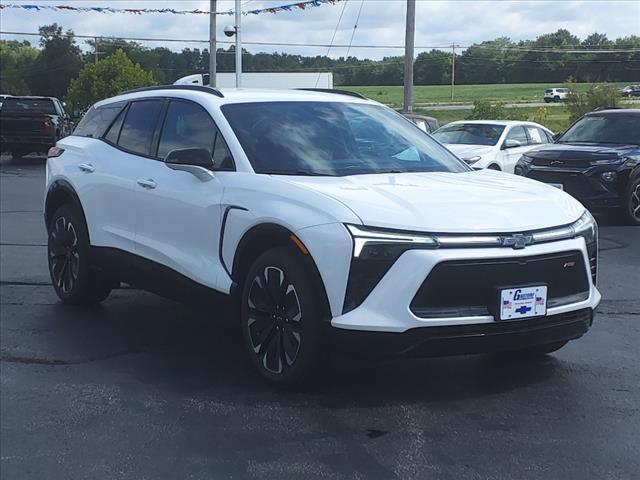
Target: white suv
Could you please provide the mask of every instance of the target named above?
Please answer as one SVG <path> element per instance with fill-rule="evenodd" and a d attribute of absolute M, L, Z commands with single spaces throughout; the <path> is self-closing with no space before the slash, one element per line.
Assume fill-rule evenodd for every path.
<path fill-rule="evenodd" d="M 305 381 L 322 363 L 323 353 L 336 348 L 358 354 L 417 356 L 508 350 L 548 353 L 587 332 L 601 296 L 595 286 L 597 259 L 597 225 L 582 205 L 564 192 L 536 181 L 488 170 L 474 171 L 419 128 L 389 108 L 349 92 L 215 90 L 201 85 L 143 88 L 95 104 L 71 135 L 52 148 L 47 162 L 45 220 L 49 235 L 49 266 L 54 288 L 64 303 L 87 305 L 102 301 L 120 281 L 178 299 L 227 297 L 237 305 L 247 351 L 258 372 L 276 384 Z M 211 321 L 220 321 L 220 310 L 213 309 Z"/>
<path fill-rule="evenodd" d="M 544 94 L 543 99 L 546 103 L 553 102 L 558 102 L 566 100 L 569 96 L 571 92 L 568 88 L 552 88 L 546 90 Z"/>

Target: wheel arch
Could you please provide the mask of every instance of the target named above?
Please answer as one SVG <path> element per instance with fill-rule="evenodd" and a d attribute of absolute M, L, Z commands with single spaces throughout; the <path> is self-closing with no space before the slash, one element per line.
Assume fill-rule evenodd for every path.
<path fill-rule="evenodd" d="M 61 206 L 68 203 L 72 204 L 78 208 L 82 216 L 82 219 L 86 228 L 87 224 L 84 212 L 80 199 L 72 185 L 67 180 L 59 179 L 54 181 L 48 189 L 45 201 L 44 215 L 45 225 L 48 231 L 50 219 L 57 209 Z"/>
<path fill-rule="evenodd" d="M 300 239 L 290 229 L 275 223 L 261 223 L 250 228 L 241 238 L 236 248 L 231 271 L 231 276 L 234 282 L 234 295 L 237 299 L 241 293 L 244 279 L 252 263 L 263 253 L 273 248 L 284 247 L 297 251 L 314 273 L 313 280 L 317 288 L 322 292 L 323 316 L 326 320 L 331 320 L 331 311 L 325 286 L 316 263 L 309 251 Z"/>

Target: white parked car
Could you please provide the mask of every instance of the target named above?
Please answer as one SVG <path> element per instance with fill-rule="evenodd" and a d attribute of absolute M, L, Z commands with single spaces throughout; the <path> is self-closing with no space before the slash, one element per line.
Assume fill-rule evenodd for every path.
<path fill-rule="evenodd" d="M 513 173 L 516 164 L 522 154 L 541 145 L 553 142 L 553 132 L 536 123 L 520 121 L 492 120 L 454 121 L 438 129 L 433 136 L 451 151 L 470 165 L 477 169 L 486 168 Z"/>
<path fill-rule="evenodd" d="M 543 96 L 543 100 L 547 103 L 554 102 L 560 102 L 566 100 L 572 92 L 567 88 L 551 88 L 546 90 Z"/>
<path fill-rule="evenodd" d="M 307 381 L 331 349 L 340 348 L 349 352 L 417 356 L 519 350 L 534 354 L 550 353 L 588 331 L 601 296 L 595 286 L 597 258 L 597 225 L 580 203 L 556 188 L 529 179 L 485 170 L 474 171 L 400 114 L 356 94 L 298 91 L 215 90 L 207 87 L 174 86 L 142 89 L 100 102 L 90 109 L 75 131 L 50 150 L 46 171 L 45 219 L 48 232 L 49 270 L 56 293 L 64 303 L 85 305 L 101 302 L 121 281 L 174 298 L 229 299 L 236 304 L 246 352 L 258 372 L 274 384 Z M 210 307 L 210 322 L 221 322 L 221 309 Z"/>

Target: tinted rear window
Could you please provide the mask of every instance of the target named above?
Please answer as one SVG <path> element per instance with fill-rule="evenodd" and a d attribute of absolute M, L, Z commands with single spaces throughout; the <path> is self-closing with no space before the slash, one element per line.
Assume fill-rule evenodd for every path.
<path fill-rule="evenodd" d="M 124 103 L 119 103 L 117 104 L 112 104 L 98 108 L 91 108 L 77 126 L 73 134 L 79 136 L 98 138 L 102 136 L 125 105 Z"/>
<path fill-rule="evenodd" d="M 2 114 L 44 114 L 57 115 L 52 99 L 30 99 L 14 98 L 8 97 L 3 101 L 1 110 Z"/>
<path fill-rule="evenodd" d="M 149 155 L 150 148 L 159 114 L 162 107 L 162 100 L 146 100 L 134 102 L 130 105 L 119 136 L 118 145 L 126 150 L 143 155 Z"/>

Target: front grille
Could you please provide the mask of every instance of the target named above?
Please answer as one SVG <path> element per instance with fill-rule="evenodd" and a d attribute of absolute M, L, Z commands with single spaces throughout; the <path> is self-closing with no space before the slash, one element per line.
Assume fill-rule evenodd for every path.
<path fill-rule="evenodd" d="M 495 313 L 498 307 L 500 289 L 522 286 L 547 284 L 547 306 L 552 307 L 576 302 L 587 299 L 589 294 L 589 284 L 582 253 L 578 251 L 572 251 L 553 254 L 536 256 L 472 261 L 450 261 L 437 264 L 418 290 L 411 303 L 410 308 L 415 315 L 425 318 L 486 315 Z"/>

